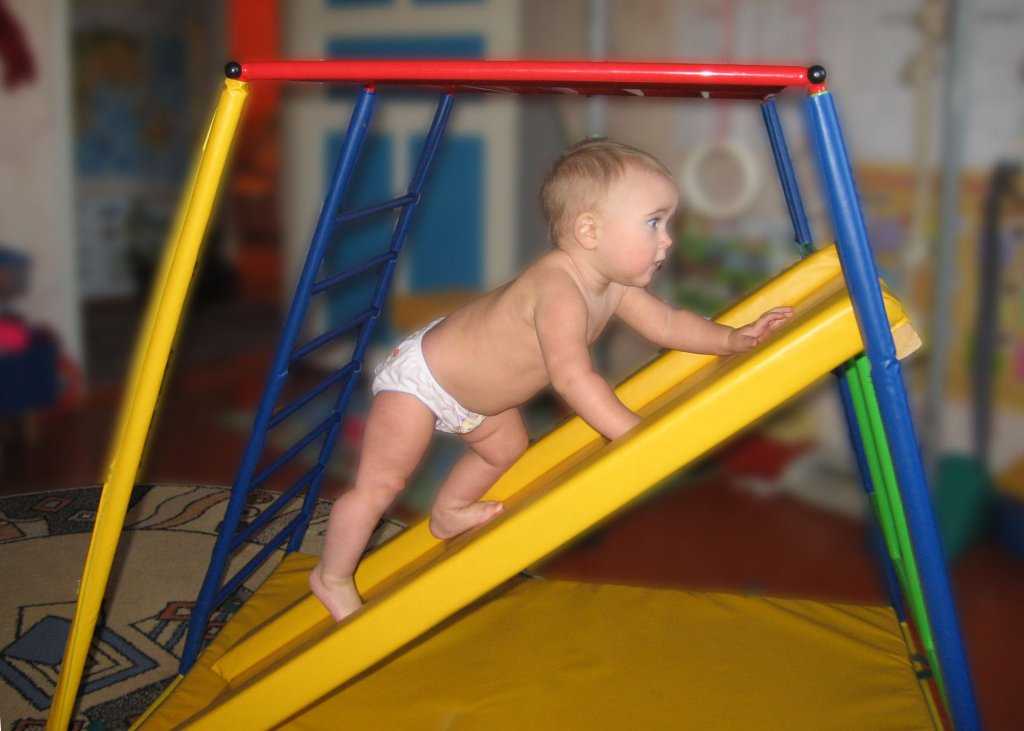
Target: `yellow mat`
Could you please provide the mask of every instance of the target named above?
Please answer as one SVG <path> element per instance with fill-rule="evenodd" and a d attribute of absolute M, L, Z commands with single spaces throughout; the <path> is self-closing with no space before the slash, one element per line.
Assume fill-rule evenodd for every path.
<path fill-rule="evenodd" d="M 495 597 L 475 604 L 389 661 L 353 680 L 324 700 L 281 724 L 287 729 L 509 729 L 720 729 L 895 730 L 940 728 L 918 683 L 893 610 L 883 607 L 527 579 Z M 300 591 L 317 557 L 293 554 L 247 605 L 253 616 L 275 610 L 286 597 Z"/>
<path fill-rule="evenodd" d="M 616 390 L 624 402 L 643 416 L 643 423 L 626 437 L 609 444 L 577 417 L 536 443 L 488 494 L 507 503 L 502 515 L 483 529 L 445 543 L 435 541 L 421 522 L 363 560 L 355 580 L 368 604 L 339 626 L 332 623 L 317 600 L 302 592 L 279 611 L 255 618 L 240 643 L 235 635 L 230 650 L 205 654 L 190 675 L 154 712 L 144 728 L 169 728 L 186 721 L 195 728 L 263 728 L 279 723 L 329 693 L 593 525 L 609 517 L 658 482 L 817 381 L 863 348 L 833 247 L 827 248 L 787 270 L 718 319 L 733 326 L 749 322 L 771 306 L 793 305 L 797 312 L 787 326 L 759 349 L 730 359 L 670 352 L 635 374 Z M 886 305 L 899 351 L 907 353 L 919 344 L 897 301 L 886 294 Z"/>
<path fill-rule="evenodd" d="M 548 581 L 530 580 L 466 613 L 392 661 L 354 681 L 286 725 L 294 729 L 357 728 L 404 729 L 748 729 L 933 729 L 928 705 L 911 666 L 894 612 L 889 608 Z"/>

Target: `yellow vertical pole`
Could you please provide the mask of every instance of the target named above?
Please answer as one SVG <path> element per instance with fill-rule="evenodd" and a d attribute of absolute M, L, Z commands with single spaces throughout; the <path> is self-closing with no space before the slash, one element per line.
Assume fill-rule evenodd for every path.
<path fill-rule="evenodd" d="M 141 331 L 110 452 L 109 465 L 79 589 L 78 600 L 47 725 L 48 731 L 63 731 L 67 729 L 131 495 L 184 306 L 211 213 L 248 92 L 246 83 L 227 79 L 202 146 L 188 187 L 183 194 Z"/>

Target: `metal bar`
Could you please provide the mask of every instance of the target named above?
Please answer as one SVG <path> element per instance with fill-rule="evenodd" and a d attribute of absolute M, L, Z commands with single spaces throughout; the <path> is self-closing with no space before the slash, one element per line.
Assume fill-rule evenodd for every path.
<path fill-rule="evenodd" d="M 789 213 L 794 232 L 795 240 L 802 256 L 807 256 L 814 251 L 813 236 L 803 203 L 795 170 L 789 152 L 774 97 L 770 97 L 762 103 L 761 108 L 779 178 Z"/>
<path fill-rule="evenodd" d="M 942 548 L 929 497 L 929 492 L 899 363 L 882 300 L 880 285 L 837 115 L 831 93 L 825 91 L 809 95 L 806 103 L 808 122 L 828 200 L 841 263 L 871 366 L 871 373 L 902 496 L 943 675 L 946 680 L 950 713 L 958 729 L 979 729 L 980 724 L 973 686 L 946 571 Z"/>
<path fill-rule="evenodd" d="M 80 583 L 74 617 L 69 632 L 46 728 L 64 731 L 69 724 L 124 521 L 148 436 L 152 433 L 157 404 L 201 248 L 248 93 L 245 83 L 229 80 L 225 83 L 200 150 L 189 185 L 185 188 L 150 299 L 142 332 L 136 346 L 132 368 L 109 454 L 108 469 Z"/>
<path fill-rule="evenodd" d="M 879 504 L 872 478 L 872 470 L 864 447 L 871 434 L 864 432 L 869 427 L 858 416 L 851 393 L 851 380 L 856 378 L 852 365 L 848 364 L 834 372 L 850 443 L 855 457 L 862 488 L 867 496 L 875 531 L 883 537 L 883 551 L 879 557 L 885 585 L 892 605 L 901 621 L 905 619 L 905 607 L 894 561 L 899 558 L 898 547 L 887 506 Z M 774 97 L 770 97 L 762 103 L 762 112 L 782 190 L 801 257 L 805 257 L 814 252 L 814 240 L 785 137 L 783 128 Z"/>
<path fill-rule="evenodd" d="M 871 434 L 865 431 L 869 427 L 858 415 L 851 392 L 851 384 L 856 378 L 852 365 L 848 364 L 834 372 L 850 443 L 854 454 L 862 487 L 865 491 L 874 521 L 874 531 L 882 536 L 884 549 L 879 558 L 887 591 L 890 601 L 900 620 L 904 620 L 905 612 L 895 561 L 899 561 L 899 549 L 885 497 L 878 498 L 872 479 L 872 470 L 865 449 Z M 778 175 L 794 232 L 794 239 L 803 258 L 814 251 L 814 239 L 805 209 L 775 98 L 770 97 L 762 103 L 762 113 Z"/>
<path fill-rule="evenodd" d="M 289 536 L 294 529 L 295 524 L 301 517 L 297 515 L 292 521 L 280 531 L 249 561 L 233 576 L 225 584 L 215 597 L 214 606 L 219 606 L 236 591 L 239 587 L 258 567 L 264 563 L 275 550 L 279 548 L 284 539 Z"/>
<path fill-rule="evenodd" d="M 293 351 L 289 359 L 289 363 L 294 363 L 306 355 L 334 339 L 361 325 L 368 320 L 379 315 L 379 309 L 371 307 L 361 313 L 340 326 L 322 334 L 312 339 Z"/>
<path fill-rule="evenodd" d="M 253 478 L 249 486 L 250 490 L 261 484 L 282 466 L 287 463 L 322 434 L 329 430 L 336 418 L 333 412 L 291 447 L 270 465 Z"/>
<path fill-rule="evenodd" d="M 416 203 L 404 207 L 393 231 L 389 251 L 393 256 L 388 262 L 378 282 L 371 308 L 376 312 L 361 329 L 352 358 L 353 362 L 361 364 L 371 336 L 391 283 L 399 252 L 405 241 Z M 452 94 L 446 92 L 441 97 L 418 160 L 416 169 L 408 187 L 407 194 L 418 202 L 430 168 L 446 128 L 454 98 Z M 302 517 L 289 544 L 288 551 L 298 550 L 312 514 L 320 486 L 319 476 L 307 493 L 302 512 Z M 318 463 L 325 468 L 331 453 L 341 421 L 341 415 L 345 410 L 356 379 L 351 378 L 340 396 L 334 411 L 340 415 L 323 446 Z"/>
<path fill-rule="evenodd" d="M 878 508 L 886 518 L 892 544 L 890 548 L 912 616 L 917 625 L 918 632 L 934 668 L 940 670 L 940 663 L 935 652 L 935 644 L 925 598 L 922 591 L 919 571 L 910 536 L 889 446 L 870 373 L 870 365 L 866 357 L 862 356 L 854 361 L 854 378 L 851 382 L 851 390 L 861 423 L 866 426 L 863 433 L 874 473 Z M 937 671 L 935 675 L 941 691 L 946 694 L 942 673 Z"/>
<path fill-rule="evenodd" d="M 298 399 L 274 413 L 268 424 L 268 429 L 274 428 L 319 395 L 338 382 L 358 371 L 357 365 L 353 362 L 349 362 L 348 364 L 320 382 L 315 387 Z"/>
<path fill-rule="evenodd" d="M 346 59 L 342 60 L 303 60 L 244 62 L 235 66 L 238 78 L 248 81 L 262 80 L 367 83 L 397 83 L 448 87 L 459 84 L 506 86 L 510 84 L 551 87 L 568 86 L 575 84 L 602 84 L 624 89 L 638 84 L 669 89 L 681 86 L 692 86 L 710 90 L 750 86 L 816 88 L 816 84 L 809 80 L 807 66 L 736 64 L 695 64 L 609 61 L 483 60 L 431 60 L 429 64 L 418 60 L 381 60 Z"/>
<path fill-rule="evenodd" d="M 882 537 L 883 552 L 879 557 L 890 602 L 894 608 L 900 621 L 905 620 L 905 609 L 890 550 L 890 545 L 895 545 L 884 528 L 882 516 L 877 508 L 876 491 L 866 451 L 865 432 L 869 427 L 859 416 L 854 403 L 853 382 L 856 377 L 853 364 L 849 363 L 838 369 L 835 374 L 851 446 L 853 450 L 862 486 L 867 496 L 873 520 L 872 533 L 876 533 Z"/>
<path fill-rule="evenodd" d="M 889 513 L 885 505 L 881 511 L 871 478 L 871 472 L 864 450 L 864 440 L 870 436 L 864 433 L 865 425 L 857 416 L 850 390 L 850 382 L 855 376 L 849 364 L 834 374 L 843 409 L 843 415 L 860 478 L 874 520 L 884 536 L 886 547 L 896 547 L 896 557 L 885 551 L 879 558 L 890 601 L 901 621 L 906 614 L 893 561 L 899 556 L 894 532 L 887 520 Z M 786 206 L 793 226 L 794 238 L 802 258 L 814 253 L 814 237 L 804 204 L 797 175 L 773 95 L 762 102 L 761 111 Z"/>
<path fill-rule="evenodd" d="M 408 190 L 409 194 L 414 195 L 419 198 L 432 162 L 447 126 L 454 98 L 450 92 L 441 97 L 422 149 L 419 160 Z M 412 208 L 406 208 L 398 223 L 392 242 L 392 250 L 397 252 L 401 247 L 405 238 L 405 233 L 411 218 Z"/>
<path fill-rule="evenodd" d="M 887 506 L 879 504 L 872 478 L 872 472 L 865 449 L 865 444 L 871 435 L 864 431 L 870 427 L 858 416 L 851 393 L 851 380 L 857 378 L 851 363 L 834 372 L 851 447 L 854 453 L 862 488 L 867 496 L 874 524 L 874 531 L 883 537 L 883 550 L 878 559 L 881 565 L 885 585 L 892 605 L 899 619 L 903 621 L 906 613 L 895 563 L 899 556 L 898 547 Z M 806 213 L 775 99 L 771 96 L 762 103 L 762 114 L 794 233 L 801 257 L 805 257 L 814 252 L 814 239 Z"/>
<path fill-rule="evenodd" d="M 317 476 L 321 469 L 320 465 L 315 465 L 297 480 L 292 486 L 282 493 L 242 532 L 233 539 L 231 546 L 232 551 L 236 550 L 266 526 L 277 514 L 287 504 L 306 486 Z"/>
<path fill-rule="evenodd" d="M 339 155 L 330 187 L 322 209 L 277 349 L 266 387 L 255 417 L 252 434 L 248 442 L 211 560 L 190 621 L 188 634 L 179 671 L 182 675 L 192 667 L 201 648 L 209 615 L 213 610 L 229 553 L 230 540 L 241 517 L 252 476 L 264 446 L 268 423 L 287 374 L 290 353 L 308 308 L 311 288 L 320 267 L 332 234 L 334 219 L 343 199 L 364 142 L 373 113 L 375 93 L 365 87 L 358 96 L 350 121 L 344 145 Z"/>
<path fill-rule="evenodd" d="M 337 401 L 333 413 L 337 418 L 332 423 L 330 431 L 321 448 L 317 464 L 317 472 L 306 495 L 299 515 L 295 523 L 286 551 L 290 553 L 299 549 L 311 518 L 320 489 L 322 477 L 326 470 L 327 463 L 332 453 L 348 402 L 356 380 L 353 378 L 348 380 Z M 361 363 L 363 357 L 360 352 L 357 363 Z M 373 326 L 369 322 L 364 330 L 368 329 Z"/>
<path fill-rule="evenodd" d="M 939 231 L 934 253 L 934 271 L 933 298 L 929 331 L 930 347 L 926 396 L 923 406 L 924 423 L 923 444 L 928 470 L 933 475 L 944 438 L 943 427 L 952 344 L 953 300 L 958 266 L 956 240 L 961 229 L 959 200 L 961 167 L 965 149 L 968 114 L 972 104 L 968 96 L 971 74 L 970 65 L 970 0 L 951 0 L 946 13 L 948 36 L 942 105 L 941 143 L 940 152 L 942 162 L 939 209 Z"/>
<path fill-rule="evenodd" d="M 352 269 L 328 277 L 314 284 L 310 294 L 317 294 L 374 268 L 384 263 L 395 255 L 389 252 L 373 258 Z"/>
<path fill-rule="evenodd" d="M 405 206 L 405 205 L 417 202 L 413 196 L 406 195 L 381 203 L 342 213 L 337 218 L 337 223 L 346 223 L 376 214 L 382 212 Z"/>
<path fill-rule="evenodd" d="M 864 382 L 859 364 L 865 362 L 862 356 L 854 361 L 847 373 L 846 392 L 855 416 L 862 447 L 861 454 L 866 462 L 869 480 L 873 488 L 871 496 L 889 552 L 890 559 L 900 568 L 901 576 L 905 576 L 907 569 L 913 565 L 912 551 L 908 544 L 900 540 L 900 533 L 896 528 L 896 514 L 902 515 L 900 503 L 893 500 L 893 495 L 898 495 L 894 475 L 887 472 L 884 466 L 888 453 L 887 446 L 878 442 L 879 435 L 878 428 L 882 425 L 872 420 L 864 388 L 870 384 Z M 904 569 L 904 552 L 907 548 L 906 565 Z"/>
<path fill-rule="evenodd" d="M 1013 192 L 1017 177 L 1021 176 L 1022 162 L 1005 160 L 997 163 L 991 175 L 985 199 L 979 245 L 979 254 L 974 341 L 971 363 L 973 454 L 984 474 L 989 474 L 993 419 L 993 391 L 996 369 L 996 356 L 1001 336 L 1000 300 L 1004 290 L 1005 267 L 1010 263 L 1004 254 L 1001 227 L 1004 223 L 1002 211 L 1007 196 Z"/>
<path fill-rule="evenodd" d="M 900 621 L 904 621 L 906 613 L 894 560 L 899 556 L 895 533 L 891 528 L 887 530 L 888 509 L 880 509 L 872 478 L 872 473 L 865 450 L 865 442 L 869 435 L 865 433 L 866 425 L 858 417 L 851 393 L 851 380 L 855 378 L 851 364 L 847 364 L 834 373 L 850 444 L 854 454 L 861 485 L 867 497 L 874 531 L 882 538 L 882 551 L 878 558 L 889 599 Z M 801 257 L 809 256 L 815 249 L 813 236 L 803 203 L 795 170 L 789 152 L 774 96 L 762 102 L 762 112 L 779 178 Z M 895 556 L 890 553 L 890 548 L 896 551 Z"/>
<path fill-rule="evenodd" d="M 902 623 L 907 622 L 907 606 L 902 594 L 902 588 L 896 568 L 889 555 L 888 547 L 880 528 L 877 513 L 873 513 L 876 520 L 870 523 L 869 532 L 869 541 L 872 552 L 876 554 L 876 560 L 881 564 L 884 584 L 892 606 L 898 620 Z"/>

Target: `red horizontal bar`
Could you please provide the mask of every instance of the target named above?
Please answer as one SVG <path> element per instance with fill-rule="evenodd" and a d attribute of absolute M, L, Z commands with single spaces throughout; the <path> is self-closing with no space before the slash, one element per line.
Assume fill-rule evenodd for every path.
<path fill-rule="evenodd" d="M 702 92 L 730 92 L 755 98 L 791 87 L 811 88 L 807 68 L 799 66 L 734 64 L 690 64 L 662 62 L 495 60 L 304 60 L 249 62 L 241 64 L 240 79 L 246 81 L 268 80 L 453 87 L 463 89 L 469 86 L 507 87 L 508 91 L 517 92 L 542 89 L 555 91 L 562 87 L 589 94 L 617 93 L 634 88 L 651 90 L 652 95 L 691 95 Z"/>

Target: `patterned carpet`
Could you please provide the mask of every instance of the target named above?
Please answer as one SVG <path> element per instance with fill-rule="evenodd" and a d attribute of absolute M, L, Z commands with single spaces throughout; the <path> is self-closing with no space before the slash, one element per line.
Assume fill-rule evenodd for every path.
<path fill-rule="evenodd" d="M 138 486 L 133 494 L 106 599 L 83 680 L 72 729 L 122 729 L 141 713 L 176 674 L 190 615 L 230 493 L 225 488 L 193 485 Z M 61 658 L 74 610 L 76 592 L 100 495 L 98 486 L 0 498 L 0 564 L 3 576 L 0 597 L 0 727 L 17 731 L 43 728 L 58 677 Z M 272 559 L 242 586 L 211 619 L 211 637 L 260 584 L 278 561 Z M 295 502 L 234 556 L 232 566 L 240 566 L 293 517 L 300 504 Z M 330 503 L 320 501 L 301 550 L 318 554 Z M 252 520 L 273 500 L 276 494 L 256 491 L 250 500 L 245 520 Z"/>

